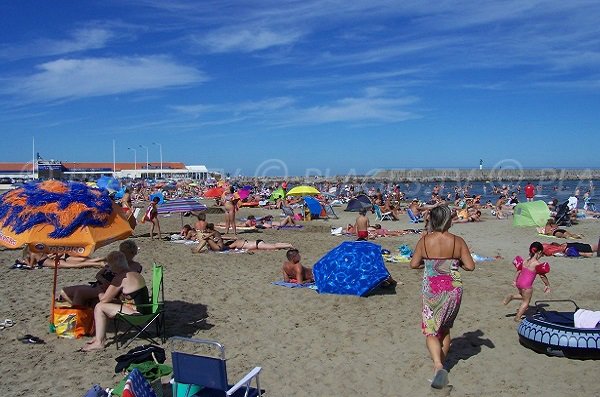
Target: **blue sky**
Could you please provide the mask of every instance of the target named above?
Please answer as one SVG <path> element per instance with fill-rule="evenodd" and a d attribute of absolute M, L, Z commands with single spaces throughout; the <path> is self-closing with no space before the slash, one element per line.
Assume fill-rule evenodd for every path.
<path fill-rule="evenodd" d="M 41 156 L 66 161 L 112 161 L 112 140 L 116 140 L 116 161 L 133 161 L 134 155 L 128 147 L 136 148 L 138 162 L 145 162 L 147 145 L 150 161 L 158 161 L 160 142 L 164 161 L 181 161 L 244 175 L 365 174 L 377 168 L 476 167 L 482 157 L 487 167 L 516 164 L 520 166 L 600 167 L 597 145 L 600 119 L 600 3 L 596 1 L 401 1 L 355 0 L 189 1 L 177 0 L 27 1 L 3 1 L 0 49 L 0 126 L 3 139 L 0 161 L 29 161 L 33 136 Z"/>

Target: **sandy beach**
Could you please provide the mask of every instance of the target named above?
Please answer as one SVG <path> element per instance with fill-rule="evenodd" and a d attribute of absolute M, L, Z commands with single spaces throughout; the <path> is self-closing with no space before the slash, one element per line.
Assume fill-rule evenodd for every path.
<path fill-rule="evenodd" d="M 139 225 L 133 237 L 140 248 L 138 259 L 144 266 L 144 275 L 149 284 L 151 264 L 155 262 L 165 265 L 165 294 L 167 302 L 167 334 L 218 340 L 226 346 L 230 381 L 234 381 L 254 366 L 262 366 L 261 384 L 269 396 L 412 396 L 440 395 L 463 396 L 516 396 L 528 394 L 551 396 L 597 396 L 600 389 L 593 379 L 600 370 L 600 362 L 542 356 L 519 345 L 514 317 L 518 302 L 503 307 L 502 298 L 513 290 L 514 266 L 510 263 L 515 255 L 525 255 L 531 241 L 558 241 L 538 236 L 533 228 L 514 228 L 511 220 L 495 220 L 486 209 L 482 223 L 456 225 L 450 230 L 465 239 L 472 251 L 485 256 L 503 255 L 502 261 L 478 263 L 475 272 L 462 272 L 465 289 L 461 310 L 452 332 L 453 341 L 448 362 L 451 386 L 439 392 L 431 389 L 432 366 L 420 328 L 420 294 L 422 270 L 411 270 L 406 263 L 385 263 L 393 277 L 400 282 L 394 293 L 378 293 L 365 298 L 351 296 L 323 295 L 308 289 L 291 289 L 275 286 L 271 282 L 281 279 L 280 270 L 286 251 L 261 251 L 254 254 L 190 253 L 190 246 L 149 239 L 147 225 Z M 0 255 L 1 308 L 0 318 L 12 319 L 17 324 L 0 332 L 0 389 L 5 396 L 83 395 L 93 383 L 112 388 L 122 377 L 114 374 L 115 357 L 125 352 L 110 344 L 104 351 L 89 353 L 75 352 L 87 339 L 74 340 L 60 339 L 47 332 L 53 270 L 9 270 L 20 251 L 1 250 Z M 598 309 L 599 258 L 580 259 L 548 258 L 552 267 L 549 277 L 553 292 L 544 297 L 541 281 L 536 279 L 533 299 L 573 299 L 583 308 Z M 335 209 L 340 219 L 306 221 L 302 230 L 272 230 L 243 234 L 243 238 L 292 243 L 301 251 L 303 264 L 311 266 L 330 249 L 350 238 L 330 236 L 330 227 L 351 224 L 357 214 Z M 59 272 L 59 286 L 84 283 L 93 279 L 96 269 L 64 269 Z M 597 243 L 599 231 L 597 220 L 584 220 L 570 230 L 585 235 L 584 242 Z M 374 241 L 393 252 L 404 242 L 413 248 L 420 236 L 414 235 L 381 238 Z M 160 219 L 164 235 L 178 232 L 182 223 L 178 215 Z M 47 342 L 42 345 L 23 344 L 17 339 L 26 334 L 36 335 Z M 390 229 L 414 228 L 406 218 L 396 222 L 386 221 L 383 226 Z M 276 210 L 241 209 L 240 216 L 278 214 Z M 101 256 L 117 248 L 118 242 L 97 251 L 93 256 Z M 209 214 L 208 221 L 221 223 L 223 215 Z M 171 346 L 168 342 L 164 347 L 169 353 Z"/>

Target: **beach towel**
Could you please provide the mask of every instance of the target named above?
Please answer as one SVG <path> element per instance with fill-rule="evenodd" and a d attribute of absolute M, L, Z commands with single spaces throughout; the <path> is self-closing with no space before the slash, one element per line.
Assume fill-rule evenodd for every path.
<path fill-rule="evenodd" d="M 301 284 L 282 281 L 276 281 L 271 283 L 274 285 L 280 286 L 284 287 L 289 288 L 302 288 L 317 289 L 315 283 L 305 283 Z"/>
<path fill-rule="evenodd" d="M 181 240 L 169 240 L 169 242 L 174 243 L 182 244 L 187 245 L 194 245 L 198 244 L 198 241 L 192 240 L 187 240 L 183 239 Z"/>
<path fill-rule="evenodd" d="M 239 231 L 256 231 L 256 227 L 254 226 L 236 226 L 236 230 Z M 226 226 L 220 225 L 215 225 L 215 228 L 222 230 L 226 230 Z"/>
<path fill-rule="evenodd" d="M 411 261 L 411 258 L 406 256 L 400 255 L 393 255 L 395 256 L 389 255 L 383 255 L 383 257 L 386 262 L 397 263 L 407 263 Z"/>
<path fill-rule="evenodd" d="M 588 329 L 593 328 L 598 328 L 598 324 L 600 323 L 600 311 L 595 311 L 583 309 L 578 309 L 574 314 L 574 326 L 577 328 L 584 328 Z"/>
<path fill-rule="evenodd" d="M 230 250 L 220 251 L 214 251 L 210 250 L 209 252 L 214 252 L 222 254 L 234 254 L 249 253 L 249 251 L 245 249 L 228 249 Z"/>
<path fill-rule="evenodd" d="M 301 225 L 283 225 L 285 226 L 281 226 L 277 227 L 277 230 L 292 229 L 301 229 L 305 226 Z"/>
<path fill-rule="evenodd" d="M 156 394 L 152 388 L 150 384 L 144 377 L 138 369 L 134 369 L 129 375 L 124 388 L 122 396 L 125 397 L 156 397 Z"/>

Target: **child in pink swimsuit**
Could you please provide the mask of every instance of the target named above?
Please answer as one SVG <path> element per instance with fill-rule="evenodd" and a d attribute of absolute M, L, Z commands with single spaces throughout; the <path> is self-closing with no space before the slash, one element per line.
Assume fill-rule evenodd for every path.
<path fill-rule="evenodd" d="M 513 300 L 521 300 L 522 302 L 515 317 L 515 321 L 520 322 L 522 317 L 528 308 L 532 297 L 533 287 L 533 283 L 538 273 L 545 286 L 544 289 L 545 294 L 550 292 L 550 287 L 548 279 L 546 275 L 550 270 L 549 263 L 540 263 L 539 259 L 544 255 L 543 246 L 540 242 L 533 242 L 529 248 L 529 259 L 524 261 L 520 256 L 515 257 L 513 263 L 517 269 L 514 285 L 520 293 L 507 295 L 502 304 L 506 305 Z"/>

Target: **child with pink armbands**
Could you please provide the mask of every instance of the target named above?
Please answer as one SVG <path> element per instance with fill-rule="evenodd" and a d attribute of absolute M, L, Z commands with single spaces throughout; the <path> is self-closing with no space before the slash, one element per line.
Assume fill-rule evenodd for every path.
<path fill-rule="evenodd" d="M 524 261 L 522 257 L 518 256 L 512 261 L 517 271 L 513 285 L 518 289 L 519 294 L 508 294 L 502 303 L 506 305 L 513 300 L 523 300 L 517 312 L 514 320 L 519 323 L 522 317 L 528 308 L 532 297 L 533 289 L 533 282 L 538 274 L 545 285 L 544 292 L 549 294 L 550 290 L 549 280 L 546 275 L 550 270 L 550 265 L 546 262 L 542 263 L 538 260 L 544 255 L 543 246 L 540 242 L 533 242 L 529 248 L 529 258 Z"/>

